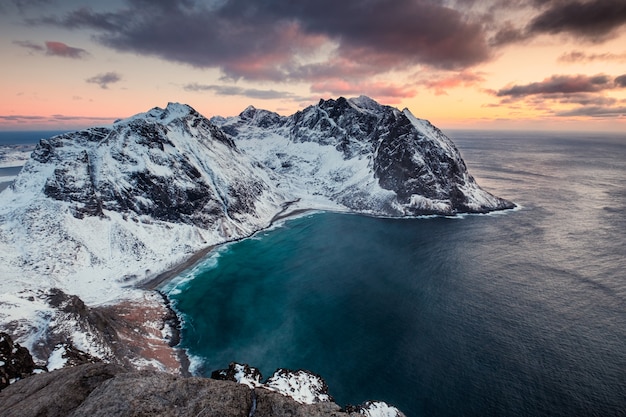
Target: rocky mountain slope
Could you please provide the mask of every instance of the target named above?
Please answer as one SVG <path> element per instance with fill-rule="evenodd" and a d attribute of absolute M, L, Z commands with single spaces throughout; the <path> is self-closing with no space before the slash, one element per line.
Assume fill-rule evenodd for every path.
<path fill-rule="evenodd" d="M 354 211 L 386 216 L 405 216 L 431 214 L 483 213 L 495 210 L 513 208 L 513 204 L 490 194 L 479 187 L 469 173 L 456 147 L 444 134 L 427 121 L 414 117 L 407 108 L 403 111 L 382 105 L 367 97 L 348 99 L 342 98 L 335 100 L 325 100 L 287 117 L 250 107 L 236 117 L 211 119 L 234 139 L 239 147 L 259 159 L 280 177 L 280 189 L 305 201 L 304 206 L 325 203 Z"/>

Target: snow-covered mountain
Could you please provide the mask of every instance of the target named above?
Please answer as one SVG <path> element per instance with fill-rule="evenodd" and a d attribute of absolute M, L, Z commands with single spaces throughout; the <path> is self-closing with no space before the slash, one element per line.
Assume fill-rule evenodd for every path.
<path fill-rule="evenodd" d="M 77 296 L 90 307 L 125 301 L 134 305 L 155 304 L 154 298 L 147 302 L 145 292 L 137 288 L 142 282 L 184 261 L 195 253 L 212 245 L 247 236 L 267 226 L 286 200 L 275 190 L 273 174 L 237 148 L 233 142 L 205 118 L 187 105 L 171 104 L 164 109 L 157 108 L 117 122 L 109 127 L 101 127 L 65 134 L 41 141 L 12 185 L 0 193 L 0 328 L 9 330 L 32 352 L 38 353 L 38 343 L 51 341 L 51 334 L 63 333 L 77 347 L 101 358 L 109 358 L 108 349 L 100 345 L 101 338 L 80 320 L 68 320 L 66 314 L 50 303 L 52 288 Z"/>
<path fill-rule="evenodd" d="M 130 300 L 137 305 L 144 303 L 146 295 L 139 285 L 212 245 L 248 236 L 268 226 L 277 215 L 301 209 L 330 209 L 388 216 L 431 214 L 481 213 L 515 206 L 482 190 L 468 173 L 457 149 L 438 129 L 408 112 L 379 104 L 366 97 L 322 101 L 288 117 L 250 107 L 236 117 L 207 119 L 188 106 L 174 103 L 111 124 L 41 140 L 13 184 L 0 195 L 0 324 L 30 349 L 48 337 L 53 325 L 80 347 L 87 347 L 92 355 L 101 357 L 98 338 L 88 335 L 86 323 L 73 325 L 50 300 L 52 288 L 77 297 L 90 307 Z"/>
<path fill-rule="evenodd" d="M 280 176 L 280 189 L 305 201 L 304 205 L 312 205 L 324 200 L 350 210 L 385 216 L 399 216 L 433 214 L 481 213 L 515 207 L 512 203 L 494 196 L 480 188 L 469 173 L 456 147 L 442 132 L 427 121 L 414 117 L 407 108 L 403 111 L 379 104 L 370 98 L 361 96 L 353 99 L 322 100 L 317 104 L 287 117 L 250 107 L 236 117 L 211 119 L 235 140 L 238 147 L 255 156 Z"/>

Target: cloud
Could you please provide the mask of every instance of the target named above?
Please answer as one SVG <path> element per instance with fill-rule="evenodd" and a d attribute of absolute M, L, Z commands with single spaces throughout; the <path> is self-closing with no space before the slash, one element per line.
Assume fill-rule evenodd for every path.
<path fill-rule="evenodd" d="M 611 36 L 616 29 L 626 24 L 626 3 L 622 0 L 597 0 L 581 1 L 547 0 L 548 8 L 533 19 L 527 29 L 532 33 L 543 33 L 554 34 L 567 33 L 576 37 L 596 42 L 601 41 Z"/>
<path fill-rule="evenodd" d="M 229 96 L 242 96 L 257 99 L 267 100 L 276 99 L 288 99 L 303 100 L 307 98 L 297 96 L 290 92 L 271 90 L 266 90 L 247 88 L 243 88 L 238 86 L 218 85 L 210 85 L 191 83 L 183 87 L 186 91 L 201 92 L 212 92 L 218 95 Z"/>
<path fill-rule="evenodd" d="M 607 61 L 626 62 L 626 52 L 620 54 L 610 53 L 593 53 L 591 54 L 580 51 L 572 51 L 568 53 L 565 53 L 558 58 L 558 62 L 571 63 L 588 63 L 598 61 Z"/>
<path fill-rule="evenodd" d="M 208 3 L 128 0 L 126 6 L 111 12 L 97 12 L 87 8 L 77 9 L 61 16 L 50 16 L 30 22 L 94 31 L 96 40 L 116 50 L 157 57 L 202 68 L 220 68 L 227 78 L 236 79 L 283 81 L 319 80 L 327 65 L 337 68 L 336 63 L 350 61 L 357 74 L 378 74 L 419 64 L 436 68 L 463 69 L 490 59 L 491 55 L 481 24 L 468 19 L 459 11 L 430 0 L 345 0 L 341 1 L 327 0 L 296 2 L 289 0 L 273 0 L 258 2 L 243 0 L 222 0 Z"/>
<path fill-rule="evenodd" d="M 11 3 L 21 12 L 23 12 L 28 9 L 40 7 L 43 5 L 50 4 L 52 0 L 12 0 Z M 1 10 L 1 5 L 0 8 Z"/>
<path fill-rule="evenodd" d="M 419 83 L 425 87 L 434 91 L 436 95 L 447 95 L 447 90 L 462 86 L 466 87 L 475 86 L 486 80 L 482 74 L 469 71 L 464 71 L 441 78 L 429 77 Z"/>
<path fill-rule="evenodd" d="M 30 41 L 22 41 L 16 40 L 12 42 L 14 44 L 24 48 L 29 49 L 32 51 L 37 52 L 45 52 L 45 47 L 43 46 Z"/>
<path fill-rule="evenodd" d="M 65 124 L 69 123 L 73 123 L 77 125 L 91 126 L 95 124 L 107 123 L 111 123 L 120 117 L 102 117 L 88 116 L 66 115 L 57 114 L 53 115 L 4 115 L 0 114 L 0 124 L 13 125 L 43 125 L 48 124 L 58 126 L 59 123 Z"/>
<path fill-rule="evenodd" d="M 392 104 L 398 103 L 403 98 L 414 97 L 417 93 L 416 87 L 411 85 L 402 85 L 378 81 L 368 81 L 350 82 L 345 80 L 333 79 L 322 81 L 317 81 L 312 84 L 310 91 L 321 94 L 329 94 L 333 96 L 353 96 L 363 94 L 385 103 Z"/>
<path fill-rule="evenodd" d="M 576 108 L 576 109 L 558 112 L 554 115 L 562 117 L 584 117 L 605 118 L 626 117 L 626 107 L 623 106 L 619 107 L 588 106 Z"/>
<path fill-rule="evenodd" d="M 110 84 L 116 83 L 122 80 L 121 75 L 114 72 L 106 72 L 108 73 L 99 74 L 88 79 L 85 81 L 88 83 L 98 84 L 102 89 L 107 89 Z"/>
<path fill-rule="evenodd" d="M 69 46 L 64 43 L 56 41 L 46 41 L 43 46 L 30 41 L 13 41 L 13 43 L 24 48 L 29 49 L 34 52 L 39 52 L 44 53 L 49 56 L 53 56 L 76 59 L 81 59 L 90 55 L 86 50 L 79 48 Z"/>
<path fill-rule="evenodd" d="M 616 77 L 614 81 L 617 86 L 624 88 L 626 88 L 626 74 Z"/>
<path fill-rule="evenodd" d="M 626 74 L 615 77 L 604 74 L 590 75 L 554 75 L 539 82 L 508 86 L 492 93 L 501 99 L 499 104 L 494 106 L 506 106 L 517 109 L 521 106 L 545 113 L 547 115 L 561 117 L 602 117 L 606 118 L 621 117 L 625 115 L 623 101 L 609 95 L 610 91 L 626 88 Z"/>
<path fill-rule="evenodd" d="M 536 82 L 524 85 L 515 85 L 506 87 L 499 90 L 495 93 L 499 97 L 504 97 L 519 98 L 534 95 L 543 95 L 566 94 L 596 92 L 613 88 L 620 87 L 619 82 L 615 82 L 610 76 L 602 74 L 592 76 L 582 75 L 557 75 L 547 78 L 540 82 Z"/>
<path fill-rule="evenodd" d="M 580 40 L 595 43 L 600 43 L 615 36 L 620 28 L 626 25 L 626 3 L 622 0 L 536 0 L 534 1 L 513 1 L 512 5 L 506 6 L 500 1 L 492 1 L 493 6 L 489 15 L 495 30 L 489 41 L 492 46 L 499 46 L 526 41 L 540 35 L 568 35 Z M 499 18 L 494 17 L 499 13 L 504 13 L 512 8 L 524 13 L 517 13 L 519 17 L 515 24 L 509 20 L 503 20 L 501 14 Z M 531 15 L 530 19 L 524 16 Z"/>

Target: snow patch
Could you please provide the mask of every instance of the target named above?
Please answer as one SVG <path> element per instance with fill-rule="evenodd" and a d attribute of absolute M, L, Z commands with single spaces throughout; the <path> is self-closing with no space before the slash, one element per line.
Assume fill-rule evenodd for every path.
<path fill-rule="evenodd" d="M 364 415 L 368 417 L 399 417 L 403 415 L 396 407 L 391 406 L 384 402 L 378 401 L 368 401 L 360 408 L 359 413 Z"/>
<path fill-rule="evenodd" d="M 284 369 L 279 369 L 268 380 L 264 385 L 265 388 L 272 390 L 291 397 L 298 402 L 305 404 L 311 404 L 331 401 L 331 397 L 327 394 L 328 388 L 324 380 L 319 376 L 307 371 L 303 370 L 292 371 Z"/>
<path fill-rule="evenodd" d="M 48 362 L 47 367 L 49 372 L 54 370 L 63 368 L 67 362 L 67 358 L 65 358 L 66 352 L 65 346 L 61 345 L 57 345 L 48 358 Z"/>

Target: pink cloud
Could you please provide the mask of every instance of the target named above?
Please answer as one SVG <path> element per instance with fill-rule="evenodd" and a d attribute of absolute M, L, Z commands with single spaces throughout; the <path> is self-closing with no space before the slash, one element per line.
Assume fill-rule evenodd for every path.
<path fill-rule="evenodd" d="M 461 72 L 447 77 L 436 79 L 431 79 L 420 82 L 429 89 L 433 89 L 436 95 L 448 95 L 446 90 L 462 86 L 467 87 L 474 86 L 486 80 L 481 74 L 468 71 L 463 71 Z"/>
<path fill-rule="evenodd" d="M 46 50 L 46 54 L 49 55 L 78 59 L 82 58 L 88 55 L 88 53 L 86 50 L 79 48 L 71 47 L 64 43 L 55 41 L 45 41 Z"/>

